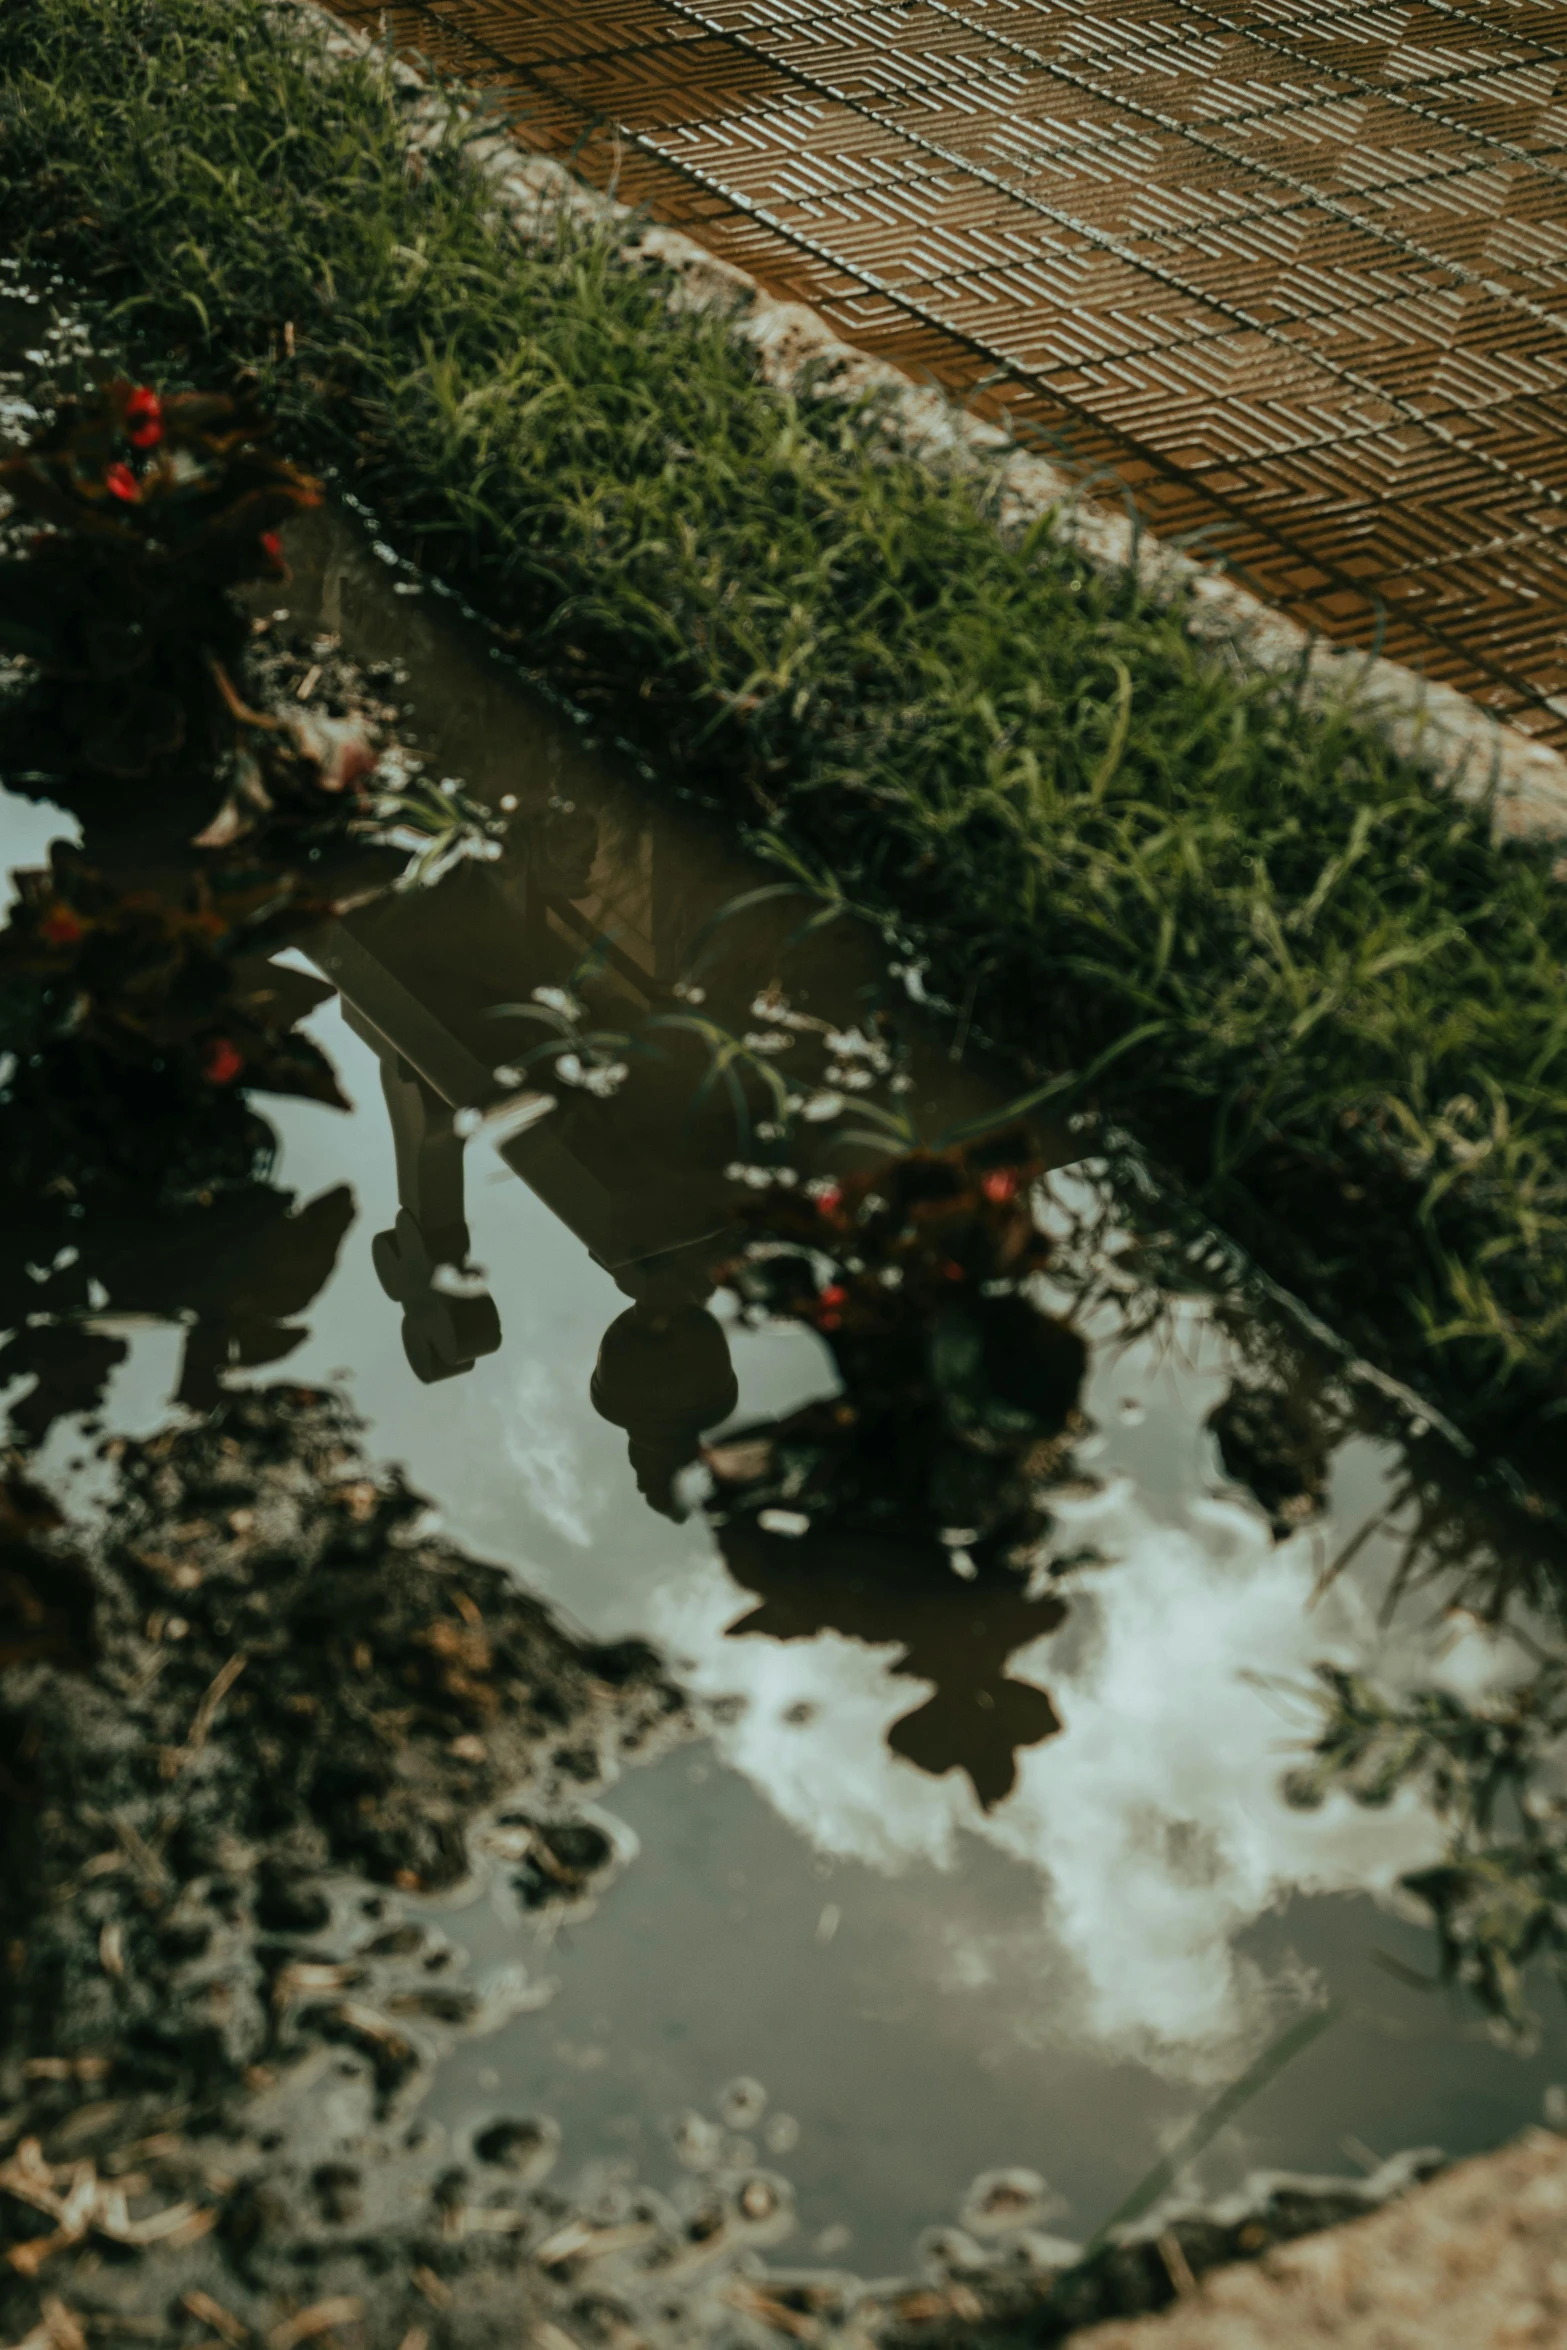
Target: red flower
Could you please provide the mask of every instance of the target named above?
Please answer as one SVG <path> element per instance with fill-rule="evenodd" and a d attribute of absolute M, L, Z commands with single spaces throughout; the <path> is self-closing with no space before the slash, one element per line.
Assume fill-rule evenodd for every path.
<path fill-rule="evenodd" d="M 824 1307 L 839 1307 L 847 1301 L 847 1292 L 844 1287 L 834 1284 L 820 1291 L 818 1303 Z"/>
<path fill-rule="evenodd" d="M 956 1261 L 948 1260 L 941 1265 L 940 1270 L 942 1277 L 950 1281 L 960 1281 L 965 1278 L 963 1269 Z"/>
<path fill-rule="evenodd" d="M 286 573 L 286 566 L 279 533 L 275 530 L 269 530 L 261 535 L 260 544 L 262 551 L 279 575 Z"/>
<path fill-rule="evenodd" d="M 38 927 L 41 937 L 52 946 L 67 947 L 77 944 L 84 935 L 84 927 L 75 914 L 67 907 L 55 906 L 41 920 Z"/>
<path fill-rule="evenodd" d="M 164 436 L 161 402 L 156 392 L 147 387 L 136 387 L 131 393 L 126 405 L 126 427 L 132 446 L 139 450 L 147 450 L 156 446 Z"/>
<path fill-rule="evenodd" d="M 140 495 L 140 488 L 136 478 L 128 465 L 121 460 L 108 467 L 105 476 L 105 485 L 112 495 L 125 502 L 138 502 Z"/>
<path fill-rule="evenodd" d="M 981 1180 L 981 1188 L 987 1198 L 994 1202 L 1001 1203 L 1013 1197 L 1018 1187 L 1018 1178 L 1015 1171 L 1008 1169 L 999 1169 L 986 1173 Z"/>
<path fill-rule="evenodd" d="M 220 1036 L 210 1040 L 203 1052 L 200 1065 L 201 1073 L 206 1082 L 218 1086 L 226 1086 L 233 1083 L 245 1066 L 243 1056 L 229 1039 Z"/>
<path fill-rule="evenodd" d="M 828 1216 L 834 1213 L 840 1205 L 842 1197 L 841 1190 L 836 1187 L 829 1187 L 816 1195 L 817 1212 L 821 1215 Z"/>

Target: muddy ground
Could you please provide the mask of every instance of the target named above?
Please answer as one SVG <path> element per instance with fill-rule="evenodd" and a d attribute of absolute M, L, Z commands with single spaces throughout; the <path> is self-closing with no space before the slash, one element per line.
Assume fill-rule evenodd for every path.
<path fill-rule="evenodd" d="M 396 1475 L 371 1471 L 344 1410 L 327 1394 L 280 1386 L 226 1398 L 195 1424 L 106 1449 L 110 1491 L 94 1522 L 68 1527 L 16 1464 L 8 1488 L 4 1567 L 10 1658 L 0 1681 L 0 1747 L 7 1771 L 0 2324 L 12 2341 L 408 2345 L 806 2340 L 1057 2341 L 1078 2324 L 1164 2305 L 1186 2275 L 1361 2211 L 1423 2165 L 1403 2165 L 1364 2188 L 1275 2184 L 1242 2209 L 1172 2217 L 1084 2267 L 1038 2227 L 1037 2182 L 997 2173 L 959 2226 L 932 2240 L 930 2278 L 880 2290 L 762 2266 L 789 2229 L 788 2183 L 761 2168 L 697 2172 L 674 2197 L 604 2171 L 563 2194 L 546 2183 L 556 2144 L 546 2116 L 494 2113 L 459 2146 L 419 2122 L 419 2102 L 454 2035 L 492 2028 L 537 1996 L 521 1967 L 472 1982 L 461 1949 L 422 1921 L 429 1896 L 471 1890 L 523 1911 L 588 1912 L 619 1865 L 617 1842 L 594 1802 L 621 1769 L 698 1733 L 700 1719 L 647 1647 L 584 1644 L 512 1582 L 427 1530 L 428 1508 Z"/>

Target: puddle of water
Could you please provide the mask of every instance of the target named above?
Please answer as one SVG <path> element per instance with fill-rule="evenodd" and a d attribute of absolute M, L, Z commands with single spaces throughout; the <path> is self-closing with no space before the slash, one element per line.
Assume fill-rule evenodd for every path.
<path fill-rule="evenodd" d="M 658 2174 L 672 2121 L 691 2109 L 716 2122 L 723 2083 L 752 2075 L 770 2102 L 726 2130 L 797 2183 L 803 2252 L 870 2270 L 906 2267 L 917 2232 L 954 2212 L 977 2171 L 1017 2163 L 1046 2173 L 1084 2236 L 1300 2005 L 1326 1992 L 1340 2019 L 1211 2149 L 1202 2176 L 1219 2189 L 1260 2164 L 1331 2171 L 1423 2141 L 1465 2153 L 1535 2120 L 1567 2057 L 1556 1993 L 1532 2054 L 1497 2045 L 1474 2014 L 1414 1981 L 1432 1966 L 1431 1934 L 1393 1904 L 1396 1878 L 1437 1858 L 1441 1838 L 1417 1799 L 1292 1811 L 1279 1792 L 1309 1716 L 1285 1693 L 1321 1660 L 1472 1692 L 1521 1672 L 1520 1655 L 1421 1590 L 1389 1609 L 1403 1551 L 1399 1522 L 1376 1529 L 1405 1473 L 1393 1415 L 1346 1385 L 1319 1513 L 1282 1541 L 1225 1474 L 1208 1421 L 1243 1359 L 1289 1361 L 1288 1333 L 1233 1329 L 1195 1294 L 1138 1338 L 1112 1296 L 1083 1317 L 1093 1345 L 1074 1482 L 1052 1498 L 1054 1554 L 1093 1554 L 1052 1588 L 926 1541 L 890 1568 L 864 1544 L 823 1557 L 786 1532 L 720 1547 L 698 1499 L 697 1440 L 785 1415 L 838 1387 L 829 1346 L 799 1325 L 748 1327 L 714 1275 L 735 1248 L 736 1165 L 778 1157 L 754 1069 L 773 1065 L 807 1102 L 862 1064 L 806 1029 L 787 1053 L 751 1048 L 751 1132 L 710 1070 L 715 1041 L 780 1032 L 776 1007 L 866 1040 L 892 1018 L 905 1090 L 867 1089 L 934 1137 L 1002 1110 L 1010 1087 L 953 1020 L 917 1012 L 877 943 L 846 921 L 801 936 L 813 899 L 780 892 L 699 814 L 652 798 L 519 684 L 478 634 L 376 557 L 356 525 L 323 515 L 293 534 L 292 623 L 399 666 L 428 765 L 514 818 L 506 854 L 352 914 L 287 958 L 333 991 L 310 1018 L 354 1109 L 269 1103 L 288 1190 L 318 1203 L 318 1226 L 218 1229 L 202 1265 L 122 1254 L 102 1327 L 126 1341 L 101 1413 L 109 1427 L 153 1425 L 171 1390 L 170 1320 L 211 1375 L 341 1385 L 366 1422 L 371 1453 L 403 1463 L 455 1540 L 504 1565 L 597 1639 L 647 1636 L 709 1707 L 710 1738 L 622 1782 L 611 1807 L 639 1852 L 596 1907 L 534 1934 L 485 1900 L 440 1915 L 482 1969 L 517 1954 L 557 1983 L 551 2001 L 448 2059 L 428 2108 L 459 2140 L 496 2114 L 553 2114 L 571 2159 L 612 2158 Z M 789 1161 L 808 1179 L 842 1165 L 834 1140 L 866 1115 L 844 1084 L 839 1114 L 798 1121 Z M 1071 1135 L 1053 1136 L 1055 1216 L 1096 1198 Z M 49 817 L 7 800 L 6 864 L 36 858 Z M 533 1086 L 557 1097 L 537 1121 L 484 1119 Z M 67 1414 L 42 1459 L 64 1471 L 81 1441 Z M 588 1007 L 563 1038 L 548 1018 L 568 996 Z M 596 1064 L 630 1071 L 598 1096 Z"/>
<path fill-rule="evenodd" d="M 1209 2158 L 1221 2184 L 1256 2162 L 1342 2169 L 1345 2143 L 1479 2145 L 1533 2118 L 1565 2055 L 1557 2024 L 1527 2061 L 1376 1962 L 1430 1968 L 1426 1934 L 1378 1904 L 1437 1844 L 1420 1806 L 1291 1812 L 1277 1792 L 1302 1716 L 1251 1676 L 1301 1682 L 1322 1656 L 1418 1675 L 1448 1637 L 1428 1617 L 1377 1621 L 1397 1545 L 1368 1540 L 1350 1577 L 1313 1601 L 1324 1558 L 1385 1504 L 1397 1459 L 1383 1438 L 1352 1431 L 1334 1455 L 1329 1511 L 1282 1546 L 1226 1483 L 1205 1418 L 1223 1396 L 1235 1351 L 1196 1303 L 1156 1338 L 1124 1346 L 1106 1312 L 1085 1405 L 1099 1433 L 1081 1448 L 1106 1490 L 1058 1506 L 1064 1530 L 1116 1562 L 1078 1578 L 1061 1632 L 1016 1646 L 1005 1672 L 1051 1691 L 1063 1734 L 1020 1752 L 1017 1790 L 987 1814 L 960 1769 L 931 1777 L 887 1750 L 886 1731 L 930 1686 L 892 1671 L 911 1644 L 955 1708 L 995 1695 L 997 1650 L 969 1587 L 890 1591 L 857 1611 L 839 1589 L 768 1590 L 791 1637 L 734 1636 L 756 1601 L 724 1569 L 705 1523 L 656 1514 L 589 1391 L 598 1348 L 651 1259 L 687 1252 L 686 1295 L 703 1296 L 728 1193 L 714 1178 L 738 1143 L 685 1132 L 690 1067 L 655 1076 L 638 1103 L 575 1101 L 501 1152 L 469 1145 L 463 1211 L 501 1339 L 457 1378 L 411 1379 L 372 1259 L 399 1197 L 377 1090 L 393 1049 L 448 1109 L 487 1096 L 488 1008 L 560 984 L 607 932 L 629 1020 L 670 996 L 708 922 L 758 879 L 698 818 L 647 800 L 514 691 L 503 671 L 423 600 L 393 598 L 352 532 L 332 531 L 290 596 L 294 612 L 402 665 L 440 766 L 491 799 L 596 822 L 597 854 L 565 901 L 509 857 L 435 898 L 377 908 L 317 951 L 344 998 L 316 1021 L 358 1107 L 350 1126 L 308 1106 L 284 1106 L 284 1179 L 308 1193 L 348 1175 L 361 1213 L 292 1367 L 308 1377 L 344 1372 L 378 1449 L 403 1460 L 455 1532 L 602 1635 L 649 1634 L 725 1712 L 707 1759 L 677 1756 L 616 1795 L 643 1851 L 596 1916 L 549 1951 L 556 2003 L 452 2063 L 433 2108 L 456 2123 L 478 2105 L 550 2110 L 584 2151 L 634 2151 L 736 2071 L 757 2074 L 801 2130 L 789 2160 L 809 2238 L 847 2224 L 857 2265 L 892 2266 L 987 2162 L 1027 2162 L 1061 2186 L 1084 2233 L 1311 1985 L 1345 2001 L 1347 2017 Z M 782 974 L 792 1003 L 845 1016 L 888 994 L 867 941 L 836 930 L 789 949 L 795 909 L 763 906 L 711 933 L 704 1013 L 740 1025 L 755 990 Z M 728 1318 L 734 1405 L 701 1345 L 654 1376 L 653 1414 L 743 1424 L 831 1386 L 827 1350 L 798 1328 L 745 1331 Z M 929 1131 L 1005 1099 L 1001 1075 L 951 1058 L 951 1022 L 920 1027 L 917 1105 Z M 497 1952 L 516 1929 L 467 1915 L 464 1938 Z"/>

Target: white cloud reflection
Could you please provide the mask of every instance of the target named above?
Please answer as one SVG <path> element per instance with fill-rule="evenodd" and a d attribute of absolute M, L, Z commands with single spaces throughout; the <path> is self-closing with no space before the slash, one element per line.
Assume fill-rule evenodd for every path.
<path fill-rule="evenodd" d="M 888 1752 L 885 1729 L 918 1702 L 928 1684 L 889 1676 L 896 1649 L 871 1649 L 830 1634 L 789 1643 L 723 1636 L 747 1605 L 715 1560 L 662 1591 L 655 1630 L 692 1667 L 691 1682 L 704 1694 L 741 1693 L 746 1706 L 717 1732 L 720 1750 L 818 1851 L 892 1873 L 915 1864 L 951 1867 L 964 1835 L 981 1838 L 1040 1878 L 1044 1930 L 1002 1952 L 963 1925 L 957 1887 L 932 1952 L 938 1977 L 955 1990 L 1025 1966 L 1038 1989 L 1018 2019 L 1027 2038 L 1069 2036 L 1183 2079 L 1217 2076 L 1271 2029 L 1277 1990 L 1235 1946 L 1245 1929 L 1293 1892 L 1382 1892 L 1438 1849 L 1433 1822 L 1409 1798 L 1372 1813 L 1335 1798 L 1318 1813 L 1291 1812 L 1277 1788 L 1303 1719 L 1251 1675 L 1300 1683 L 1320 1657 L 1363 1662 L 1379 1634 L 1351 1585 L 1310 1606 L 1320 1554 L 1308 1536 L 1274 1547 L 1256 1516 L 1226 1501 L 1196 1501 L 1178 1526 L 1157 1524 L 1123 1484 L 1057 1511 L 1068 1546 L 1093 1543 L 1110 1562 L 1077 1580 L 1068 1634 L 1015 1657 L 1012 1673 L 1048 1684 L 1066 1728 L 1055 1740 L 1024 1752 L 1013 1796 L 986 1816 L 959 1772 L 934 1780 Z"/>
<path fill-rule="evenodd" d="M 559 1381 L 538 1358 L 523 1358 L 501 1415 L 503 1450 L 535 1514 L 563 1539 L 582 1549 L 590 1543 L 596 1510 L 591 1509 L 572 1422 L 559 1391 Z"/>

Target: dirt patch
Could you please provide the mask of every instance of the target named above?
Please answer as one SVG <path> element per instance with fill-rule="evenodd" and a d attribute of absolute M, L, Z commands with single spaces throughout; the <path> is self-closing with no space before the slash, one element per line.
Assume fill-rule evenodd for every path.
<path fill-rule="evenodd" d="M 440 2278 L 479 2269 L 504 2284 L 512 2339 L 522 2247 L 562 2222 L 493 2125 L 471 2192 L 411 2115 L 454 2032 L 490 2026 L 535 1996 L 520 1968 L 486 1985 L 466 1982 L 462 1955 L 420 1918 L 417 1898 L 488 1874 L 521 1907 L 583 1903 L 615 1868 L 615 1838 L 583 1809 L 627 1756 L 652 1754 L 696 1725 L 648 1649 L 581 1643 L 505 1576 L 421 1529 L 426 1506 L 395 1477 L 369 1475 L 341 1407 L 305 1389 L 282 1388 L 226 1399 L 205 1423 L 112 1451 L 117 1489 L 95 1538 L 77 1540 L 70 1625 L 50 1625 L 59 1657 L 12 1665 L 0 1696 L 0 1747 L 12 1784 L 4 1884 L 6 2134 L 14 2150 L 0 2174 L 0 2322 L 16 2340 L 40 2322 L 41 2293 L 73 2312 L 76 2326 L 192 2342 L 212 2336 L 211 2301 L 245 2329 L 277 2329 L 330 2302 L 359 2339 L 400 2340 L 416 2322 L 444 2333 Z M 13 1525 L 11 1587 L 35 1588 L 63 1534 L 34 1508 Z M 470 2281 L 464 2288 L 463 2341 L 488 2339 Z"/>
<path fill-rule="evenodd" d="M 622 1843 L 592 1801 L 626 1760 L 654 1757 L 701 1726 L 648 1648 L 580 1641 L 501 1571 L 471 1559 L 429 1528 L 426 1506 L 395 1474 L 371 1473 L 341 1404 L 302 1387 L 225 1396 L 202 1422 L 106 1449 L 113 1489 L 95 1525 L 71 1528 L 17 1471 L 3 1528 L 7 1666 L 0 1684 L 0 1758 L 8 1775 L 0 2071 L 0 2328 L 42 2350 L 101 2338 L 196 2344 L 478 2345 L 498 2342 L 687 2344 L 1060 2342 L 1086 2322 L 1163 2307 L 1186 2278 L 1362 2212 L 1419 2171 L 1407 2161 L 1364 2185 L 1270 2179 L 1221 2211 L 1167 2210 L 1091 2257 L 1041 2232 L 1043 2184 L 1010 2172 L 978 2183 L 962 2224 L 928 2240 L 926 2276 L 889 2286 L 760 2264 L 792 2226 L 788 2185 L 763 2169 L 705 2171 L 664 2194 L 610 2170 L 547 2187 L 559 2133 L 537 2114 L 489 2113 L 455 2147 L 417 2111 L 444 2051 L 542 1998 L 520 1964 L 476 1980 L 421 1898 L 481 1884 L 517 1914 L 588 1907 L 616 1869 Z"/>

